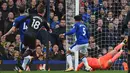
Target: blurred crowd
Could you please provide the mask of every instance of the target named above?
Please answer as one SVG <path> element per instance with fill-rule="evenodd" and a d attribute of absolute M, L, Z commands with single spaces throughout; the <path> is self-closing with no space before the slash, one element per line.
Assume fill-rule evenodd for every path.
<path fill-rule="evenodd" d="M 124 22 L 128 12 L 130 9 L 130 1 L 128 0 L 80 0 L 80 13 L 82 16 L 83 21 L 88 28 L 90 33 L 89 45 L 88 52 L 89 50 L 88 55 L 92 57 L 99 57 L 106 54 L 108 52 L 112 50 L 116 45 L 122 41 L 124 36 L 127 35 L 128 35 L 128 28 L 130 28 L 130 22 L 127 23 L 127 27 L 126 28 L 122 27 L 125 25 Z"/>
<path fill-rule="evenodd" d="M 4 34 L 8 32 L 12 26 L 15 19 L 17 17 L 20 15 L 18 9 L 19 5 L 23 4 L 24 5 L 26 6 L 25 14 L 28 14 L 33 15 L 37 14 L 37 6 L 39 3 L 43 3 L 45 7 L 44 8 L 44 17 L 48 23 L 49 27 L 50 25 L 49 37 L 49 59 L 58 60 L 65 60 L 65 56 L 66 44 L 65 39 L 61 39 L 59 38 L 59 34 L 61 34 L 65 33 L 66 29 L 65 11 L 65 1 L 63 0 L 50 0 L 50 4 L 48 7 L 48 0 L 0 0 L 0 37 Z M 17 32 L 12 34 L 2 39 L 0 39 L 0 59 L 3 60 L 14 60 L 18 58 L 22 58 L 21 56 L 23 53 L 23 49 L 20 49 L 20 38 L 19 31 Z M 47 46 L 42 41 L 44 41 L 45 40 L 41 40 L 37 39 L 36 42 L 36 49 L 35 58 L 41 60 L 46 58 L 46 52 Z M 44 55 L 44 58 L 39 57 L 40 52 L 41 53 Z M 43 35 L 43 36 L 47 36 L 48 35 L 44 35 L 44 32 L 40 31 Z M 49 18 L 48 16 L 49 14 Z M 48 10 L 49 9 L 51 10 Z"/>

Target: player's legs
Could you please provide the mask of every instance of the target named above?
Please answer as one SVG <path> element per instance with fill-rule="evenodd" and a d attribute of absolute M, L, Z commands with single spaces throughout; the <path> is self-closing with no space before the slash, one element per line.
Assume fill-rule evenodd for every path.
<path fill-rule="evenodd" d="M 104 56 L 110 55 L 114 56 L 127 42 L 127 39 L 124 39 L 123 41 L 114 48 L 115 49 L 111 51 Z"/>
<path fill-rule="evenodd" d="M 26 64 L 27 65 L 30 60 L 31 62 L 32 56 L 29 55 L 25 57 L 24 58 L 22 65 L 23 70 L 27 69 L 26 68 Z"/>
<path fill-rule="evenodd" d="M 108 61 L 105 65 L 105 68 L 108 68 L 120 57 L 123 52 L 123 50 L 119 50 L 121 51 L 116 54 L 109 60 Z"/>
<path fill-rule="evenodd" d="M 121 43 L 114 48 L 114 50 L 119 51 L 126 43 L 127 45 L 128 38 L 125 38 Z"/>
<path fill-rule="evenodd" d="M 121 55 L 123 52 L 123 50 L 119 50 L 121 51 L 119 52 L 114 56 L 113 56 L 112 60 L 111 58 L 112 63 L 116 61 Z"/>
<path fill-rule="evenodd" d="M 25 32 L 24 37 L 24 45 L 28 47 L 30 48 L 28 49 L 35 49 L 36 43 L 36 37 L 35 33 L 31 32 Z"/>
<path fill-rule="evenodd" d="M 19 58 L 17 58 L 17 63 L 15 67 L 15 70 L 18 71 L 18 69 L 24 70 L 23 69 L 23 67 L 21 65 L 21 59 Z M 21 42 L 20 41 L 19 49 L 22 55 L 24 53 L 26 49 L 25 48 L 23 43 Z"/>
<path fill-rule="evenodd" d="M 88 44 L 81 44 L 83 45 L 78 45 L 80 52 L 80 59 L 81 57 L 83 64 L 84 62 L 85 70 L 90 71 L 92 69 L 88 64 L 88 60 L 87 62 L 86 58 L 87 60 L 86 55 L 88 51 L 87 52 Z"/>
<path fill-rule="evenodd" d="M 103 69 L 105 69 L 113 63 L 110 59 L 114 58 L 113 61 L 114 61 L 121 55 L 117 52 L 126 44 L 127 40 L 126 38 L 125 40 L 124 40 L 114 48 L 115 49 L 111 51 L 105 55 L 99 58 L 100 60 L 101 66 L 102 64 Z M 115 55 L 116 53 L 116 57 Z M 117 55 L 118 55 L 118 56 L 117 57 Z M 114 57 L 113 58 L 113 56 L 114 56 Z"/>
<path fill-rule="evenodd" d="M 21 60 L 20 59 L 16 60 L 18 61 L 18 64 L 16 64 L 15 70 L 19 72 L 18 73 L 22 72 L 21 71 L 26 69 L 26 66 L 28 63 L 32 58 L 32 56 L 28 55 L 32 52 L 28 50 L 26 50 L 23 55 L 24 57 L 24 59 L 22 65 L 21 64 Z"/>
<path fill-rule="evenodd" d="M 76 51 L 77 47 L 76 43 L 75 45 L 74 43 L 69 49 L 67 52 L 67 57 L 66 55 L 67 63 L 69 66 L 70 67 L 66 70 L 64 71 L 71 71 L 75 68 L 73 68 L 72 57 L 71 53 Z"/>
<path fill-rule="evenodd" d="M 26 48 L 22 42 L 20 42 L 19 49 L 22 55 L 24 52 L 25 52 Z"/>
<path fill-rule="evenodd" d="M 21 64 L 18 59 L 18 65 L 15 65 L 20 69 L 18 70 L 22 69 L 20 70 L 25 70 L 26 68 L 27 63 L 32 59 L 32 56 L 30 56 L 32 52 L 28 47 L 30 47 L 29 43 L 30 44 L 32 44 L 33 40 L 32 42 L 33 39 L 29 36 L 32 35 L 31 33 L 27 32 L 25 32 L 24 36 L 24 40 L 21 46 L 21 48 L 23 49 L 22 45 L 24 44 L 25 51 L 22 52 L 22 50 L 20 51 L 23 53 L 22 56 L 24 59 L 22 65 Z M 34 45 L 34 44 L 33 43 L 33 45 Z M 35 47 L 34 46 L 34 48 L 35 48 Z"/>
<path fill-rule="evenodd" d="M 27 48 L 28 47 L 23 55 L 24 59 L 22 65 L 22 66 L 25 71 L 27 63 L 32 59 L 32 55 L 31 57 L 33 51 L 34 51 L 36 43 L 36 38 L 34 34 L 34 33 L 29 32 L 25 32 L 24 39 L 24 44 Z"/>

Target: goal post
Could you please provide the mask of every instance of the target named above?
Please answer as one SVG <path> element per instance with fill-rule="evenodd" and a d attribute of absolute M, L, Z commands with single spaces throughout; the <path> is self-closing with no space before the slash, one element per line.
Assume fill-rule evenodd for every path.
<path fill-rule="evenodd" d="M 75 15 L 79 15 L 79 0 L 66 0 L 66 31 L 70 30 L 72 27 L 74 23 L 74 17 Z M 66 36 L 66 41 L 67 39 L 66 44 L 66 48 L 68 49 L 76 40 L 75 36 Z M 79 58 L 78 51 L 74 53 L 74 61 L 75 71 L 78 65 L 78 62 Z M 66 63 L 66 67 L 67 69 L 67 65 Z M 76 59 L 76 60 L 75 61 L 75 59 Z"/>
<path fill-rule="evenodd" d="M 77 52 L 74 52 L 74 57 L 75 63 L 74 61 L 75 65 L 75 72 L 78 66 L 79 60 L 79 51 L 75 51 Z M 75 15 L 79 15 L 79 0 L 75 0 Z M 76 41 L 76 38 L 75 39 Z"/>
<path fill-rule="evenodd" d="M 79 0 L 75 0 L 75 15 L 79 15 Z"/>
<path fill-rule="evenodd" d="M 88 55 L 92 57 L 98 58 L 98 57 L 102 56 L 109 51 L 111 51 L 116 45 L 122 41 L 122 39 L 119 35 L 119 34 L 122 29 L 121 28 L 123 23 L 123 19 L 126 17 L 124 13 L 124 7 L 126 6 L 119 5 L 115 5 L 116 3 L 120 4 L 120 1 L 118 0 L 103 0 L 102 2 L 98 2 L 98 0 L 92 0 L 92 2 L 98 4 L 97 6 L 93 6 L 93 4 L 88 0 L 65 0 L 66 2 L 66 31 L 70 30 L 72 27 L 74 23 L 74 16 L 77 15 L 84 13 L 83 14 L 84 19 L 85 17 L 85 21 L 83 22 L 87 23 L 86 25 L 89 31 L 91 37 L 90 41 L 94 40 L 93 43 L 90 43 L 88 49 Z M 118 59 L 115 62 L 111 67 L 109 70 L 123 70 L 124 66 L 122 64 L 123 62 L 127 62 L 127 57 L 129 57 L 125 55 L 127 55 L 127 48 L 123 47 L 124 51 L 125 49 L 125 54 L 124 54 Z M 66 47 L 67 49 L 76 41 L 75 36 L 68 36 L 66 37 L 67 43 L 66 41 L 67 46 Z M 75 70 L 78 64 L 78 60 L 74 60 Z M 80 53 L 76 52 L 74 58 L 77 59 L 79 54 Z M 110 6 L 113 9 L 109 8 L 103 8 L 106 6 L 110 7 L 106 4 L 110 4 Z M 116 32 L 112 32 L 111 29 L 114 30 L 115 30 L 118 32 Z M 100 24 L 97 23 L 101 23 L 102 26 L 100 26 Z M 97 48 L 93 48 L 94 45 Z M 98 28 L 98 27 L 102 27 L 103 28 Z M 112 29 L 114 28 L 118 28 L 116 29 Z M 118 31 L 117 31 L 117 29 L 120 30 Z M 87 4 L 88 6 L 88 7 L 86 6 Z M 127 4 L 126 7 L 128 7 Z M 106 30 L 107 28 L 107 32 Z M 81 8 L 83 9 L 80 9 Z M 116 26 L 117 25 L 119 26 Z M 130 55 L 130 52 L 129 53 Z"/>

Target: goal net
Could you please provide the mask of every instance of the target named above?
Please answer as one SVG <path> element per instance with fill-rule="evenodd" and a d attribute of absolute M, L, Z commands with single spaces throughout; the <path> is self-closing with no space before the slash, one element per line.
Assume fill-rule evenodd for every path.
<path fill-rule="evenodd" d="M 74 22 L 74 17 L 77 13 L 78 16 L 79 12 L 79 8 L 78 7 L 78 12 L 76 12 L 75 8 L 76 10 L 76 4 L 75 6 L 76 1 L 74 0 L 66 0 L 66 31 L 70 30 L 73 26 Z M 69 36 L 67 36 L 66 39 L 66 45 L 67 51 L 68 49 L 75 41 L 75 36 L 73 35 Z M 77 56 L 72 56 L 75 58 L 75 57 L 78 58 L 78 55 L 78 51 L 76 55 L 77 55 Z M 78 66 L 78 59 L 74 62 L 75 63 L 76 63 L 76 61 Z M 66 68 L 68 68 L 67 63 L 66 64 Z M 73 64 L 75 65 L 75 66 L 77 65 Z M 75 68 L 75 69 L 76 69 L 77 68 Z"/>
<path fill-rule="evenodd" d="M 67 31 L 71 28 L 72 28 L 74 21 L 73 16 L 74 18 L 75 14 L 79 12 L 82 16 L 84 24 L 88 27 L 90 34 L 90 42 L 88 50 L 88 55 L 92 57 L 99 57 L 105 54 L 110 51 L 119 43 L 124 39 L 120 36 L 124 34 L 121 33 L 122 29 L 123 21 L 125 18 L 129 9 L 129 4 L 128 6 L 129 1 L 125 0 L 79 0 L 79 8 L 78 12 L 76 9 L 77 7 L 76 0 L 66 0 L 66 15 Z M 111 70 L 124 70 L 124 66 L 123 64 L 124 62 L 127 63 L 127 51 L 126 47 L 124 47 L 122 48 L 126 51 L 125 52 L 113 65 L 110 69 Z M 66 39 L 68 44 L 66 48 L 71 47 L 69 46 L 75 42 L 75 36 L 67 36 Z"/>

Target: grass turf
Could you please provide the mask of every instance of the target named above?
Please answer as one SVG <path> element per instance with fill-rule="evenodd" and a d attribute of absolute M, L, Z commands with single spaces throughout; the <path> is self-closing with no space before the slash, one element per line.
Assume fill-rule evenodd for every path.
<path fill-rule="evenodd" d="M 123 71 L 115 70 L 101 70 L 97 71 L 90 72 L 80 71 L 77 72 L 73 71 L 69 72 L 59 71 L 36 71 L 22 72 L 23 73 L 127 73 L 127 71 Z M 15 71 L 0 71 L 0 73 L 18 73 Z"/>

